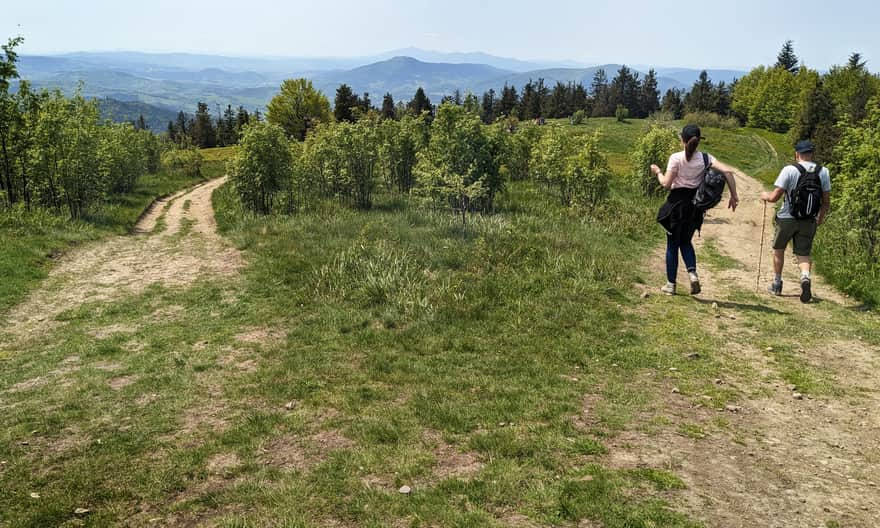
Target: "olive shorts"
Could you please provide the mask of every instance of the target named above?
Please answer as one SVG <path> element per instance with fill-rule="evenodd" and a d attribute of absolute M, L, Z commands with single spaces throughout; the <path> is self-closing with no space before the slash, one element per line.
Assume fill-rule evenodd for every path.
<path fill-rule="evenodd" d="M 817 225 L 815 219 L 798 219 L 776 218 L 776 227 L 773 245 L 773 250 L 784 250 L 791 240 L 793 243 L 794 254 L 798 256 L 807 257 L 811 256 L 812 245 L 817 229 Z"/>

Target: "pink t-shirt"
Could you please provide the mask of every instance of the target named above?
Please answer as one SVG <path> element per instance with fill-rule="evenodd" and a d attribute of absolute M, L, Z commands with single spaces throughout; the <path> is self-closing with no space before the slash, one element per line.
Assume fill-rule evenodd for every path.
<path fill-rule="evenodd" d="M 670 189 L 683 188 L 697 188 L 702 181 L 702 177 L 705 167 L 703 157 L 700 151 L 695 152 L 690 161 L 686 161 L 685 151 L 673 153 L 670 157 L 666 171 L 666 176 L 673 175 Z M 710 164 L 715 163 L 715 157 L 708 155 Z"/>

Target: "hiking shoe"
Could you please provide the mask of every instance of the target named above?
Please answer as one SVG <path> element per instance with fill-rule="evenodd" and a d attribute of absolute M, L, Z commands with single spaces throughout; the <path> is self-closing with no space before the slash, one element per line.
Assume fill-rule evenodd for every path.
<path fill-rule="evenodd" d="M 691 295 L 696 295 L 701 293 L 701 286 L 698 275 L 695 273 L 690 273 Z"/>
<path fill-rule="evenodd" d="M 782 293 L 782 289 L 783 283 L 780 279 L 780 281 L 773 281 L 768 287 L 768 293 L 775 296 L 780 296 Z"/>
<path fill-rule="evenodd" d="M 811 283 L 811 279 L 807 277 L 801 278 L 801 292 L 800 299 L 802 303 L 807 303 L 812 300 Z"/>
<path fill-rule="evenodd" d="M 661 292 L 668 295 L 675 295 L 676 293 L 676 284 L 674 283 L 668 283 L 663 287 L 661 288 Z"/>

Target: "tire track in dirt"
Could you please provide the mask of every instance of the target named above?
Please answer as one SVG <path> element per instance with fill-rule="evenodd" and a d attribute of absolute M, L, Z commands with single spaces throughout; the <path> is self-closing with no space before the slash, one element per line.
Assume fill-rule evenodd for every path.
<path fill-rule="evenodd" d="M 122 236 L 77 248 L 61 258 L 42 285 L 5 316 L 4 332 L 9 336 L 0 347 L 13 350 L 18 342 L 39 337 L 60 324 L 58 316 L 85 303 L 105 303 L 142 292 L 151 285 L 180 288 L 206 277 L 233 275 L 240 269 L 242 262 L 240 253 L 226 244 L 217 233 L 211 199 L 212 193 L 227 180 L 223 177 L 206 182 L 155 202 L 139 220 L 132 236 Z"/>
<path fill-rule="evenodd" d="M 689 514 L 713 527 L 753 527 L 825 526 L 827 521 L 839 521 L 841 526 L 880 527 L 880 407 L 876 375 L 880 366 L 880 347 L 861 341 L 832 320 L 832 311 L 854 303 L 814 274 L 814 304 L 799 303 L 799 271 L 790 249 L 786 257 L 784 297 L 775 298 L 766 293 L 772 267 L 771 246 L 773 206 L 766 209 L 758 197 L 764 186 L 751 177 L 738 172 L 737 181 L 742 204 L 735 213 L 720 206 L 711 212 L 696 243 L 698 256 L 706 256 L 707 242 L 738 265 L 714 269 L 699 264 L 703 292 L 698 298 L 702 305 L 717 303 L 723 319 L 707 319 L 705 331 L 728 345 L 717 351 L 718 359 L 760 373 L 757 379 L 726 380 L 737 385 L 742 395 L 733 412 L 705 407 L 700 395 L 670 396 L 672 386 L 657 382 L 658 406 L 645 421 L 659 414 L 675 417 L 680 423 L 703 423 L 709 432 L 705 438 L 690 438 L 671 427 L 650 435 L 636 424 L 615 439 L 607 462 L 616 468 L 649 467 L 670 469 L 687 483 L 683 506 Z M 799 359 L 833 380 L 843 396 L 819 396 L 796 399 L 774 363 L 772 353 L 758 348 L 751 339 L 773 342 L 774 336 L 761 334 L 745 320 L 775 311 L 791 319 L 792 325 L 813 324 L 827 332 L 827 338 L 816 340 L 793 352 Z M 665 280 L 664 251 L 656 251 L 648 265 L 653 282 L 646 291 L 657 295 Z M 763 251 L 757 303 L 730 300 L 755 289 L 759 251 Z M 688 277 L 682 265 L 678 282 L 687 296 Z M 730 423 L 720 430 L 710 424 L 720 419 Z M 767 231 L 761 247 L 761 233 L 764 217 Z M 746 310 L 733 320 L 725 316 Z M 874 317 L 854 312 L 854 317 Z M 694 317 L 707 317 L 695 310 Z M 645 309 L 662 309 L 662 304 Z"/>

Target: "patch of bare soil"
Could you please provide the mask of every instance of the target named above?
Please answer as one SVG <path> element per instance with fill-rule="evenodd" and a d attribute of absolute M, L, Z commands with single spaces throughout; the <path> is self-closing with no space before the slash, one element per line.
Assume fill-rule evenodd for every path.
<path fill-rule="evenodd" d="M 218 178 L 155 203 L 136 225 L 135 232 L 140 235 L 118 237 L 108 241 L 86 245 L 62 257 L 41 288 L 31 293 L 25 301 L 11 310 L 5 318 L 4 331 L 12 337 L 0 349 L 14 350 L 21 341 L 39 338 L 56 325 L 63 324 L 57 320 L 58 315 L 87 303 L 102 303 L 116 300 L 124 296 L 143 292 L 148 287 L 156 284 L 169 287 L 183 287 L 203 278 L 235 274 L 242 265 L 241 253 L 227 245 L 217 234 L 211 200 L 212 192 L 225 182 L 225 178 Z M 166 229 L 157 233 L 156 227 L 159 218 L 164 218 Z M 182 228 L 184 223 L 193 226 L 183 235 Z M 171 313 L 157 313 L 156 317 L 176 316 Z M 98 329 L 96 333 L 102 336 L 108 331 Z M 184 208 L 183 203 L 189 201 L 190 207 Z"/>
<path fill-rule="evenodd" d="M 688 487 L 681 508 L 710 527 L 762 527 L 825 526 L 827 521 L 838 521 L 841 526 L 880 527 L 880 393 L 876 381 L 880 348 L 858 341 L 828 340 L 796 351 L 799 358 L 831 379 L 842 396 L 800 397 L 782 380 L 772 359 L 738 339 L 757 332 L 741 321 L 743 309 L 767 310 L 790 315 L 798 324 L 821 323 L 831 316 L 822 309 L 822 301 L 845 305 L 850 301 L 814 274 L 814 291 L 819 302 L 805 305 L 798 301 L 798 271 L 792 255 L 788 255 L 784 277 L 787 293 L 781 300 L 765 294 L 771 271 L 772 210 L 768 206 L 762 272 L 758 287 L 767 300 L 758 306 L 746 306 L 729 301 L 736 289 L 755 289 L 764 207 L 757 198 L 763 186 L 741 173 L 737 177 L 742 204 L 735 214 L 720 208 L 713 210 L 697 243 L 699 256 L 706 240 L 711 240 L 722 255 L 735 259 L 740 265 L 719 271 L 700 269 L 703 292 L 698 299 L 716 303 L 718 320 L 705 326 L 712 334 L 725 337 L 736 346 L 722 353 L 731 361 L 744 362 L 758 379 L 731 381 L 740 385 L 744 400 L 727 409 L 709 409 L 702 405 L 697 395 L 672 394 L 669 386 L 657 387 L 659 404 L 647 421 L 658 413 L 671 418 L 672 425 L 665 427 L 643 427 L 636 423 L 613 439 L 606 461 L 612 468 L 648 467 L 668 469 L 683 479 Z M 649 265 L 658 286 L 664 282 L 663 255 L 657 253 Z M 698 439 L 679 430 L 681 424 L 696 424 L 708 433 Z M 689 284 L 682 268 L 679 285 Z M 591 401 L 586 400 L 584 413 L 589 416 Z"/>
<path fill-rule="evenodd" d="M 262 327 L 258 327 L 236 335 L 235 338 L 239 342 L 251 344 L 270 345 L 279 343 L 286 339 L 287 334 L 282 330 L 274 328 Z"/>
<path fill-rule="evenodd" d="M 336 430 L 322 430 L 309 435 L 286 434 L 268 441 L 260 447 L 261 459 L 265 464 L 287 471 L 306 471 L 326 460 L 333 452 L 353 447 L 354 443 Z"/>

